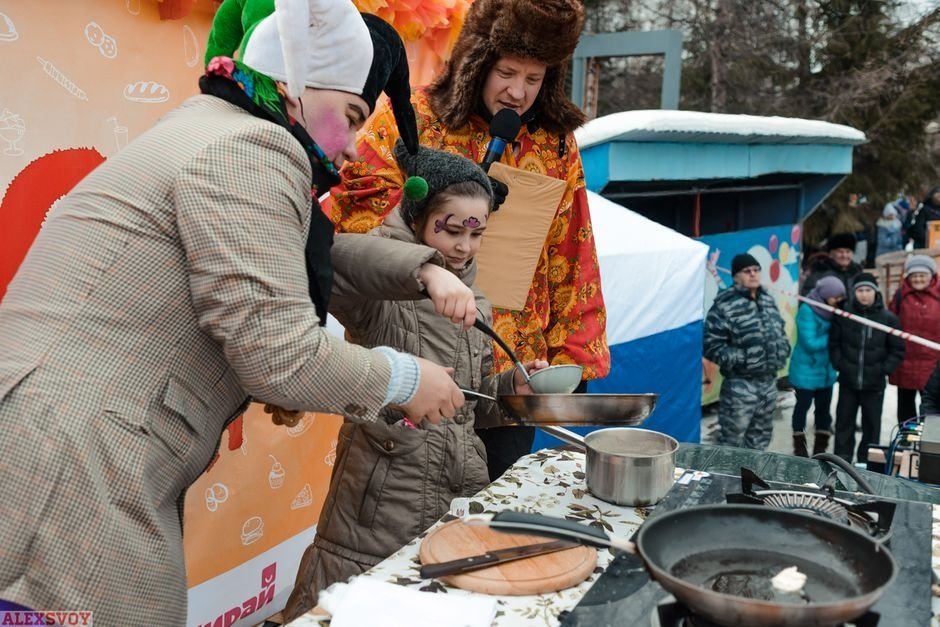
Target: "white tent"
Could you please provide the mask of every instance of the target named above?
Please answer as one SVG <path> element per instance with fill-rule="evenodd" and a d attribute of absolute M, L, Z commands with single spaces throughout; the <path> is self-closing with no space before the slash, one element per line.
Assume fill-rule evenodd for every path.
<path fill-rule="evenodd" d="M 601 273 L 602 287 L 608 316 L 607 331 L 612 363 L 610 376 L 589 384 L 589 391 L 597 393 L 658 393 L 657 408 L 642 426 L 670 434 L 682 441 L 699 441 L 703 310 L 707 246 L 639 215 L 593 192 L 587 192 Z M 537 448 L 552 441 L 540 433 L 536 441 Z"/>

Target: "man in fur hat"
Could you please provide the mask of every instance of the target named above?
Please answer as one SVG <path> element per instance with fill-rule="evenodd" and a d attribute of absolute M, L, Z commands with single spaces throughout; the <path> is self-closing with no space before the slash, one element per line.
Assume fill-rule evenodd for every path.
<path fill-rule="evenodd" d="M 186 624 L 187 591 L 180 516 L 186 490 L 212 460 L 225 425 L 243 412 L 251 398 L 294 410 L 327 412 L 373 422 L 384 405 L 396 404 L 413 420 L 451 418 L 465 401 L 447 369 L 381 345 L 368 350 L 333 337 L 321 326 L 330 291 L 332 226 L 316 204 L 316 193 L 337 182 L 337 167 L 355 154 L 355 133 L 372 111 L 380 90 L 391 91 L 407 146 L 418 150 L 403 43 L 388 23 L 358 13 L 350 2 L 277 0 L 278 11 L 254 25 L 241 58 L 214 56 L 200 82 L 201 95 L 193 96 L 85 178 L 54 207 L 0 305 L 0 500 L 0 598 L 37 610 L 87 610 L 103 626 L 181 626 Z M 444 307 L 451 321 L 472 325 L 477 309 L 472 290 L 454 276 Z"/>
<path fill-rule="evenodd" d="M 564 93 L 567 68 L 582 29 L 584 13 L 580 0 L 476 0 L 471 6 L 451 56 L 432 85 L 413 91 L 421 144 L 461 154 L 480 163 L 489 142 L 488 126 L 493 115 L 505 107 L 517 111 L 524 124 L 500 162 L 566 181 L 567 185 L 559 206 L 545 209 L 555 212 L 523 311 L 494 308 L 494 327 L 523 360 L 546 359 L 551 363 L 576 363 L 584 366 L 584 380 L 606 376 L 611 366 L 605 331 L 606 316 L 587 202 L 582 165 L 573 132 L 586 118 Z M 404 177 L 391 155 L 397 133 L 387 109 L 380 108 L 366 132 L 360 136 L 359 158 L 342 169 L 342 187 L 333 189 L 332 216 L 340 231 L 365 232 L 378 225 L 399 201 Z M 517 459 L 531 449 L 533 429 L 512 427 L 480 431 L 487 446 L 491 478 L 496 478 Z M 501 350 L 495 351 L 498 371 L 514 367 Z"/>
<path fill-rule="evenodd" d="M 852 280 L 864 270 L 853 258 L 857 244 L 855 235 L 851 233 L 835 233 L 826 238 L 826 252 L 818 253 L 807 260 L 809 271 L 800 290 L 800 294 L 804 296 L 809 294 L 822 276 L 835 276 L 841 280 L 847 291 L 851 288 Z"/>

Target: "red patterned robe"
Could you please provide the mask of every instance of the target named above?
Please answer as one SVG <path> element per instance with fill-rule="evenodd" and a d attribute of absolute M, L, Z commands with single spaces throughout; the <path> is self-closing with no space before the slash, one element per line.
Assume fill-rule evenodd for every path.
<path fill-rule="evenodd" d="M 576 363 L 585 367 L 585 379 L 605 377 L 610 370 L 610 357 L 606 337 L 606 312 L 602 295 L 598 264 L 588 208 L 582 163 L 575 139 L 570 133 L 565 136 L 565 150 L 560 152 L 559 137 L 540 128 L 531 133 L 524 124 L 515 145 L 517 149 L 503 155 L 501 163 L 567 181 L 567 186 L 543 247 L 524 309 L 520 311 L 493 308 L 494 327 L 501 337 L 514 347 L 520 360 L 547 359 L 551 364 Z M 392 148 L 399 135 L 389 104 L 385 98 L 358 143 L 359 160 L 345 164 L 341 172 L 343 183 L 333 189 L 329 213 L 340 232 L 365 232 L 378 225 L 399 201 L 404 178 L 393 157 Z M 416 113 L 421 144 L 463 155 L 475 162 L 481 162 L 489 140 L 488 123 L 474 114 L 466 126 L 455 130 L 445 128 L 432 110 L 425 91 L 419 87 L 411 97 Z M 495 346 L 496 371 L 505 371 L 513 363 Z"/>

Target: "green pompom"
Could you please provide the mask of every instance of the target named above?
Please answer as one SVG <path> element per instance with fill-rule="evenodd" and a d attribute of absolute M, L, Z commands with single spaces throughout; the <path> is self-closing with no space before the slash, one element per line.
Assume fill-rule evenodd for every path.
<path fill-rule="evenodd" d="M 405 182 L 403 189 L 406 198 L 413 201 L 419 201 L 423 199 L 428 195 L 429 187 L 427 182 L 423 177 L 417 176 L 410 176 Z"/>

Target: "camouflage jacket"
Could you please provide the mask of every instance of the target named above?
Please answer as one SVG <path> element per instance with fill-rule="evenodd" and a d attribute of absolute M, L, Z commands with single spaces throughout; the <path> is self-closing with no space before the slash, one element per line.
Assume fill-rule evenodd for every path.
<path fill-rule="evenodd" d="M 704 357 L 717 364 L 725 377 L 758 378 L 776 374 L 785 364 L 790 351 L 790 344 L 785 331 L 785 324 L 773 298 L 764 288 L 759 288 L 756 298 L 751 298 L 748 290 L 734 286 L 719 293 L 706 317 L 704 328 Z"/>

